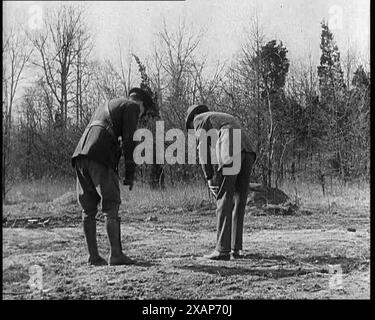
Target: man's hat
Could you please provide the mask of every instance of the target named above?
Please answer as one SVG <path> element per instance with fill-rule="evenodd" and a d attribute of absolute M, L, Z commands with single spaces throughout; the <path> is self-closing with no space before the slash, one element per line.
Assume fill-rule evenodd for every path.
<path fill-rule="evenodd" d="M 186 130 L 188 130 L 192 121 L 194 120 L 195 115 L 210 111 L 206 105 L 201 104 L 199 105 L 193 105 L 189 107 L 186 114 L 186 118 L 185 122 Z"/>
<path fill-rule="evenodd" d="M 142 89 L 137 87 L 133 87 L 129 92 L 129 96 L 133 95 L 131 94 L 135 95 L 135 98 L 143 101 L 145 108 L 145 110 L 148 110 L 153 109 L 154 105 L 151 97 L 149 93 Z"/>

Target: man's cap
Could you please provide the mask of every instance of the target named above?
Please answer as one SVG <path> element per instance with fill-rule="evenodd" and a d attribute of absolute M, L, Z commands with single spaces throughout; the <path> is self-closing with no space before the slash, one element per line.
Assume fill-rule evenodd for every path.
<path fill-rule="evenodd" d="M 130 95 L 135 94 L 137 98 L 143 101 L 144 105 L 146 110 L 153 109 L 154 105 L 154 104 L 151 97 L 149 93 L 142 89 L 137 87 L 133 87 L 129 92 L 129 96 L 132 96 Z"/>
<path fill-rule="evenodd" d="M 210 111 L 209 110 L 207 106 L 202 104 L 191 105 L 187 110 L 185 123 L 186 129 L 187 130 L 188 130 L 192 121 L 194 120 L 195 115 L 200 114 L 206 112 Z"/>

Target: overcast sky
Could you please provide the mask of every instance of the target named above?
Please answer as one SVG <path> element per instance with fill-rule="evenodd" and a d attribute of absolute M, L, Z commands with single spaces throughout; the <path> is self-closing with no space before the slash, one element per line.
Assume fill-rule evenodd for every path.
<path fill-rule="evenodd" d="M 368 60 L 370 39 L 369 0 L 259 0 L 211 0 L 207 1 L 197 0 L 181 1 L 91 1 L 83 2 L 87 13 L 86 20 L 94 36 L 95 49 L 94 53 L 97 58 L 118 59 L 118 42 L 125 50 L 130 41 L 134 50 L 141 58 L 145 58 L 151 51 L 155 35 L 161 28 L 163 16 L 171 27 L 177 24 L 179 19 L 185 18 L 187 24 L 195 30 L 204 29 L 205 33 L 201 48 L 213 60 L 217 59 L 226 60 L 230 59 L 244 41 L 244 32 L 257 11 L 267 40 L 275 39 L 282 40 L 289 51 L 289 58 L 293 61 L 306 60 L 310 51 L 317 64 L 320 53 L 319 45 L 320 41 L 320 22 L 324 18 L 335 23 L 333 31 L 340 50 L 343 56 L 349 46 L 361 57 Z M 39 1 L 13 2 L 3 2 L 3 23 L 5 28 L 16 21 L 28 21 L 31 6 L 41 6 L 45 13 L 47 7 L 57 6 L 60 2 Z"/>

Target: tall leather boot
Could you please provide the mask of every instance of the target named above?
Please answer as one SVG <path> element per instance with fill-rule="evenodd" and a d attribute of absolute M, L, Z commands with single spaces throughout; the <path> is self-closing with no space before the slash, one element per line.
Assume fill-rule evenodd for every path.
<path fill-rule="evenodd" d="M 109 265 L 123 265 L 132 264 L 135 262 L 125 255 L 124 255 L 122 251 L 121 241 L 120 218 L 110 218 L 106 217 L 106 227 L 109 241 L 111 249 L 110 254 L 109 261 Z"/>
<path fill-rule="evenodd" d="M 89 261 L 88 259 L 89 264 L 97 266 L 103 265 L 107 265 L 107 261 L 99 255 L 97 244 L 96 233 L 96 220 L 94 219 L 84 219 L 83 222 L 83 229 L 85 236 L 89 253 Z"/>

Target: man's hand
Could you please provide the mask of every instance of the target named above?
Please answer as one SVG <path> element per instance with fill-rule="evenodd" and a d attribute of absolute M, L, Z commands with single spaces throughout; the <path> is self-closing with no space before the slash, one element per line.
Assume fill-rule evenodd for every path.
<path fill-rule="evenodd" d="M 123 181 L 123 185 L 125 185 L 129 186 L 129 191 L 131 191 L 133 187 L 134 183 L 134 180 L 124 179 Z"/>
<path fill-rule="evenodd" d="M 219 190 L 219 187 L 213 184 L 213 182 L 211 178 L 209 181 L 208 179 L 208 185 L 210 190 L 214 196 L 216 198 L 217 198 Z"/>

